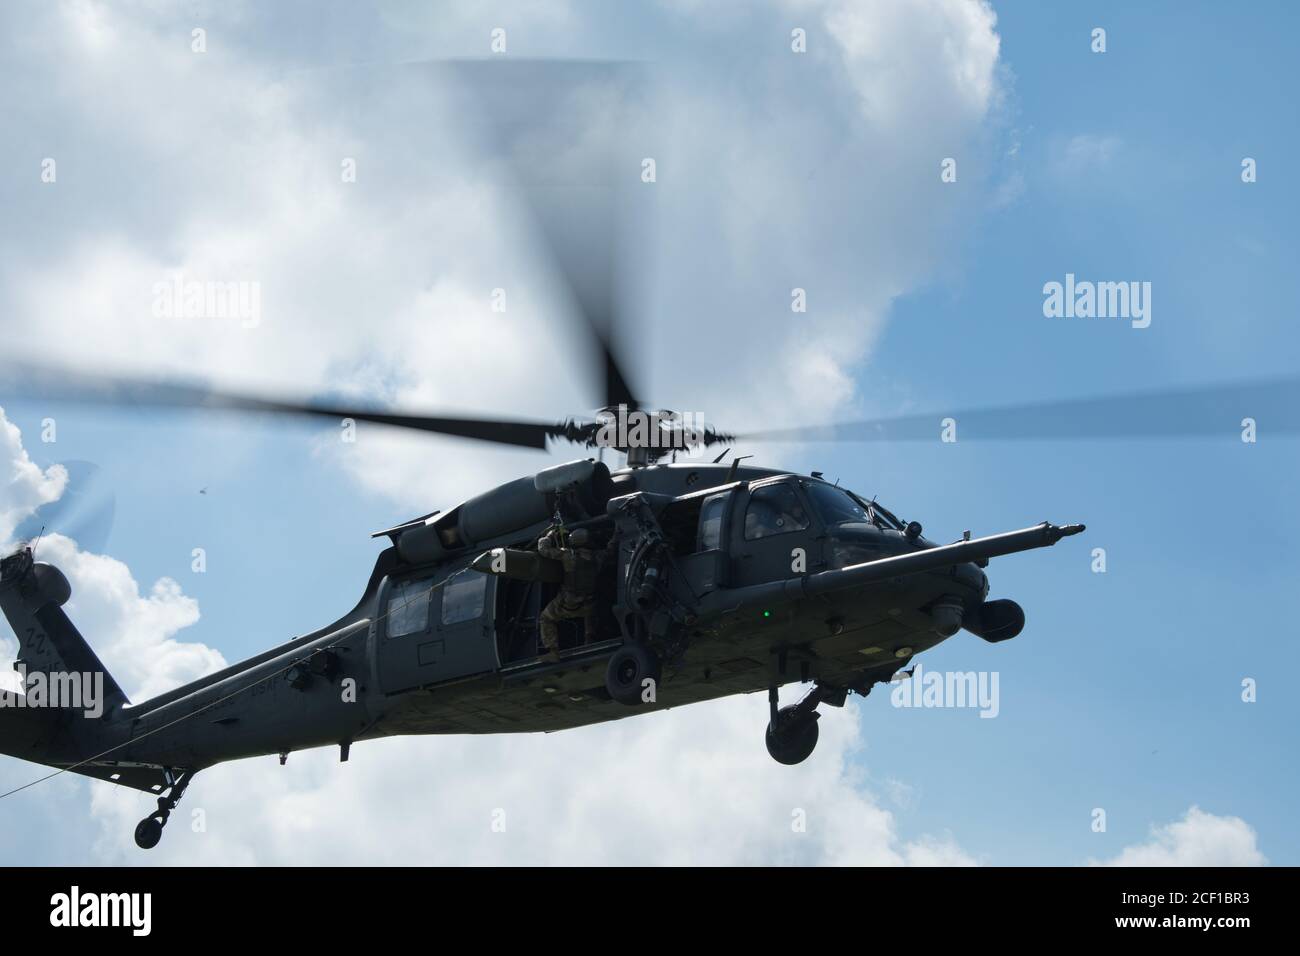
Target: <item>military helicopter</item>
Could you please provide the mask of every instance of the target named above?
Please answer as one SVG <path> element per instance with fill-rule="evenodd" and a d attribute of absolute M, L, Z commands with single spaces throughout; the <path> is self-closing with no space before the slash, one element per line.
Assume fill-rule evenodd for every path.
<path fill-rule="evenodd" d="M 781 763 L 795 764 L 810 756 L 817 741 L 818 705 L 842 706 L 849 693 L 863 694 L 963 627 L 990 641 L 1008 640 L 1023 628 L 1024 613 L 1010 600 L 989 601 L 988 559 L 1051 544 L 1083 527 L 1047 525 L 940 546 L 924 538 L 920 525 L 822 478 L 732 461 L 666 463 L 671 454 L 735 439 L 711 429 L 692 431 L 670 412 L 641 413 L 608 349 L 609 404 L 593 422 L 535 423 L 422 417 L 264 400 L 174 387 L 135 387 L 133 400 L 301 413 L 376 422 L 535 448 L 559 439 L 622 453 L 627 463 L 613 470 L 594 458 L 579 459 L 513 480 L 460 504 L 375 533 L 388 541 L 355 608 L 323 628 L 143 703 L 132 705 L 62 609 L 72 593 L 64 574 L 24 548 L 0 561 L 0 606 L 18 638 L 24 674 L 103 674 L 106 711 L 97 721 L 69 709 L 4 708 L 3 752 L 160 795 L 157 810 L 138 825 L 135 840 L 143 849 L 156 845 L 168 816 L 198 770 L 229 760 L 336 744 L 346 760 L 352 743 L 387 735 L 555 731 L 739 693 L 766 691 L 772 702 L 766 749 Z M 593 633 L 582 620 L 561 622 L 559 652 L 549 660 L 539 644 L 539 616 L 565 583 L 562 563 L 538 555 L 537 539 L 553 526 L 603 559 L 595 571 Z M 812 687 L 800 703 L 779 707 L 778 688 L 793 681 Z"/>
<path fill-rule="evenodd" d="M 991 643 L 1010 640 L 1024 628 L 1025 614 L 1014 600 L 990 599 L 989 560 L 1053 544 L 1085 527 L 1047 523 L 942 545 L 925 538 L 920 524 L 812 473 L 800 474 L 723 458 L 673 463 L 673 454 L 721 443 L 790 438 L 790 431 L 740 436 L 685 425 L 672 412 L 641 413 L 606 339 L 598 336 L 609 401 L 593 421 L 555 423 L 419 415 L 236 395 L 192 386 L 117 380 L 25 369 L 26 381 L 64 398 L 344 418 L 537 449 L 559 440 L 624 455 L 621 468 L 587 456 L 515 479 L 443 511 L 430 512 L 374 534 L 388 540 L 355 607 L 333 623 L 148 701 L 132 704 L 62 609 L 72 593 L 65 575 L 24 548 L 0 560 L 0 606 L 18 638 L 24 675 L 103 675 L 105 712 L 95 720 L 74 709 L 23 708 L 10 693 L 0 713 L 0 752 L 155 794 L 158 808 L 135 828 L 136 844 L 151 849 L 196 772 L 226 761 L 335 745 L 346 761 L 352 743 L 392 735 L 550 732 L 737 694 L 767 692 L 771 706 L 765 746 L 777 762 L 797 765 L 816 748 L 820 705 L 836 707 L 905 671 L 914 657 L 964 629 Z M 1293 405 L 1300 380 L 1154 394 L 1036 405 L 963 415 L 992 438 L 1036 435 L 1042 408 L 1050 408 L 1058 437 L 1223 433 L 1238 408 Z M 577 549 L 598 552 L 591 633 L 585 621 L 561 621 L 558 654 L 546 656 L 538 640 L 541 610 L 566 584 L 563 564 L 538 553 L 538 538 L 559 526 Z M 845 438 L 909 438 L 922 420 L 933 430 L 937 415 L 842 425 Z M 779 689 L 794 682 L 810 688 L 798 703 L 780 705 Z"/>
<path fill-rule="evenodd" d="M 238 394 L 197 384 L 131 379 L 45 366 L 9 364 L 3 371 L 7 394 L 111 404 L 342 419 L 532 449 L 568 442 L 588 453 L 374 533 L 387 541 L 355 606 L 330 624 L 147 701 L 132 703 L 63 610 L 72 593 L 67 577 L 24 547 L 0 560 L 0 607 L 19 640 L 17 665 L 29 680 L 95 674 L 104 684 L 104 713 L 94 719 L 73 708 L 26 707 L 6 691 L 0 707 L 0 753 L 154 794 L 158 805 L 134 830 L 139 848 L 156 847 L 165 824 L 198 772 L 230 760 L 336 745 L 345 762 L 354 743 L 394 735 L 552 732 L 733 695 L 766 692 L 770 706 L 764 744 L 775 761 L 792 766 L 810 757 L 818 741 L 819 706 L 838 707 L 905 672 L 913 658 L 964 629 L 990 643 L 1013 639 L 1026 625 L 1022 608 L 1009 598 L 990 599 L 990 560 L 1050 545 L 1084 530 L 1083 524 L 1042 524 L 942 545 L 925 537 L 921 524 L 814 472 L 798 474 L 728 456 L 735 445 L 764 441 L 935 439 L 940 417 L 927 415 L 733 435 L 688 416 L 647 407 L 632 388 L 616 333 L 623 328 L 606 282 L 584 282 L 559 257 L 561 281 L 572 291 L 601 385 L 595 416 L 556 422 L 404 413 L 352 405 Z M 1295 405 L 1297 379 L 1269 383 L 1029 405 L 959 414 L 966 436 L 992 438 L 1231 434 L 1243 412 Z M 581 588 L 591 601 L 590 616 L 558 621 L 558 646 L 549 654 L 541 641 L 544 610 L 564 592 Z M 567 562 L 541 553 L 538 540 L 550 533 L 563 556 L 584 553 L 589 579 L 577 582 Z M 797 683 L 808 689 L 798 702 L 781 704 L 780 688 Z M 1284 415 L 1275 430 L 1294 431 Z"/>

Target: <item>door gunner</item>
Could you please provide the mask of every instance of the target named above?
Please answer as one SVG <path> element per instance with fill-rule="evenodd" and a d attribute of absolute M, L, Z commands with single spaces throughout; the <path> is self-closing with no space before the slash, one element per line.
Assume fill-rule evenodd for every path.
<path fill-rule="evenodd" d="M 582 618 L 583 624 L 583 645 L 592 643 L 595 635 L 595 592 L 599 558 L 597 553 L 583 546 L 588 543 L 588 533 L 582 528 L 567 535 L 561 526 L 551 526 L 538 542 L 538 552 L 543 557 L 560 561 L 564 569 L 564 577 L 561 589 L 540 614 L 541 639 L 546 651 L 546 658 L 553 661 L 559 659 L 559 624 L 561 620 Z"/>

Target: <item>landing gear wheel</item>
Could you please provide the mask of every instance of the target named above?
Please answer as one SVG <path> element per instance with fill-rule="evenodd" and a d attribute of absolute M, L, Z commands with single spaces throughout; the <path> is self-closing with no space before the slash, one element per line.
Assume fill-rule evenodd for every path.
<path fill-rule="evenodd" d="M 140 821 L 137 825 L 134 832 L 134 838 L 138 847 L 145 850 L 154 848 L 161 839 L 165 820 L 155 816 L 151 816 Z"/>
<path fill-rule="evenodd" d="M 175 772 L 166 770 L 167 794 L 158 798 L 158 809 L 148 817 L 138 823 L 134 831 L 134 838 L 138 847 L 146 850 L 151 849 L 159 843 L 167 820 L 186 790 L 196 770 L 184 770 Z"/>
<path fill-rule="evenodd" d="M 624 645 L 613 653 L 609 661 L 606 674 L 606 688 L 612 699 L 628 706 L 635 706 L 643 703 L 643 694 L 650 689 L 657 697 L 657 688 L 661 674 L 661 662 L 658 655 L 646 645 L 639 642 L 633 642 Z"/>
<path fill-rule="evenodd" d="M 817 713 L 799 714 L 797 706 L 788 706 L 780 709 L 777 715 L 777 725 L 775 729 L 770 721 L 766 731 L 765 740 L 768 753 L 778 762 L 785 765 L 795 765 L 805 760 L 813 752 L 819 737 Z"/>

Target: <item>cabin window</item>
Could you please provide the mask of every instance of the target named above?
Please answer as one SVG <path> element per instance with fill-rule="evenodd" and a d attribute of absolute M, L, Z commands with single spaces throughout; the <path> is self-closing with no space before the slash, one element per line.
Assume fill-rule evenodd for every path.
<path fill-rule="evenodd" d="M 700 514 L 699 551 L 706 551 L 721 548 L 721 527 L 726 504 L 729 499 L 729 494 L 725 493 L 710 497 L 703 503 Z"/>
<path fill-rule="evenodd" d="M 483 613 L 487 581 L 487 575 L 474 570 L 467 569 L 459 572 L 447 580 L 443 588 L 442 621 L 443 626 L 461 623 L 479 618 Z"/>
<path fill-rule="evenodd" d="M 755 488 L 751 494 L 745 517 L 745 540 L 753 540 L 805 529 L 809 527 L 808 515 L 794 488 L 787 482 Z"/>
<path fill-rule="evenodd" d="M 387 635 L 390 639 L 424 631 L 427 627 L 432 580 L 427 578 L 394 582 L 390 585 L 387 609 Z"/>

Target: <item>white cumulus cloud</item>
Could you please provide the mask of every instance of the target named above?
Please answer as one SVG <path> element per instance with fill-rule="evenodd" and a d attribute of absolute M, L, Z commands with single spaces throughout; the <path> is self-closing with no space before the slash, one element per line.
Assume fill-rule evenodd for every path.
<path fill-rule="evenodd" d="M 293 754 L 282 768 L 273 756 L 218 766 L 196 776 L 174 825 L 149 862 L 230 864 L 285 863 L 676 865 L 693 864 L 969 865 L 974 862 L 948 834 L 907 839 L 900 834 L 899 821 L 866 786 L 854 763 L 862 742 L 857 704 L 823 716 L 821 740 L 813 757 L 793 769 L 772 762 L 761 741 L 768 705 L 761 694 L 554 734 L 403 738 L 356 744 L 346 765 L 333 750 Z M 103 861 L 128 862 L 140 859 L 129 836 L 142 802 L 137 795 L 97 788 L 94 806 Z M 202 810 L 202 832 L 193 832 L 194 810 Z"/>
<path fill-rule="evenodd" d="M 1154 866 L 1262 866 L 1269 862 L 1258 847 L 1255 830 L 1240 817 L 1216 815 L 1192 805 L 1182 819 L 1166 824 L 1152 827 L 1150 839 L 1146 842 L 1126 847 L 1116 857 L 1102 861 L 1100 865 L 1137 867 Z"/>
<path fill-rule="evenodd" d="M 58 182 L 0 182 L 9 228 L 0 232 L 0 329 L 13 352 L 45 355 L 54 340 L 64 361 L 133 367 L 293 392 L 348 391 L 397 405 L 557 419 L 594 410 L 587 353 L 525 228 L 527 218 L 493 158 L 491 113 L 451 93 L 437 70 L 395 65 L 415 58 L 486 56 L 490 28 L 503 24 L 520 56 L 648 61 L 634 91 L 622 102 L 607 89 L 562 104 L 559 128 L 546 113 L 521 118 L 538 177 L 574 182 L 569 165 L 606 133 L 643 209 L 626 217 L 637 329 L 632 355 L 642 398 L 659 406 L 700 413 L 726 431 L 817 421 L 865 409 L 853 383 L 894 299 L 948 267 L 952 237 L 980 208 L 1003 91 L 995 16 L 987 3 L 964 0 L 859 4 L 836 0 L 775 2 L 743 5 L 645 5 L 633 11 L 488 3 L 395 7 L 378 18 L 339 4 L 330 19 L 339 35 L 297 46 L 293 5 L 222 5 L 206 15 L 208 53 L 190 52 L 191 16 L 160 5 L 106 9 L 71 2 L 0 14 L 0 87 L 41 89 L 39 110 L 18 106 L 0 155 L 21 166 L 32 149 L 57 161 Z M 520 473 L 545 463 L 540 455 L 488 453 L 467 469 L 463 442 L 363 428 L 356 447 L 333 443 L 323 458 L 417 512 L 472 492 L 495 475 Z M 230 319 L 157 316 L 156 287 L 175 279 L 258 283 L 261 315 L 255 328 Z M 962 189 L 939 189 L 939 163 L 956 157 Z M 788 33 L 796 21 L 810 32 L 807 54 L 791 52 Z M 606 126 L 611 101 L 627 106 L 627 127 Z M 658 162 L 653 186 L 638 180 L 646 156 Z M 807 290 L 807 312 L 790 311 L 794 288 Z M 488 307 L 495 288 L 508 292 L 506 313 Z M 345 158 L 356 163 L 356 182 L 341 179 Z"/>
<path fill-rule="evenodd" d="M 22 444 L 20 430 L 5 417 L 4 410 L 0 407 L 0 543 L 8 542 L 21 522 L 43 505 L 56 501 L 66 488 L 67 472 L 61 465 L 53 465 L 43 470 L 33 462 Z"/>
<path fill-rule="evenodd" d="M 176 640 L 177 632 L 199 620 L 198 604 L 172 578 L 159 578 L 144 595 L 126 564 L 111 557 L 83 552 L 74 540 L 59 534 L 46 534 L 39 541 L 37 558 L 61 569 L 72 586 L 72 597 L 65 609 L 128 695 L 137 701 L 193 680 L 226 665 L 222 654 L 204 645 Z M 57 500 L 66 488 L 67 475 L 61 465 L 42 470 L 31 461 L 18 428 L 0 411 L 0 472 L 14 477 L 0 488 L 0 547 L 6 555 L 20 544 L 10 539 L 15 526 L 44 505 Z M 12 688 L 14 676 L 10 669 L 18 648 L 7 627 L 0 628 L 0 673 Z"/>

